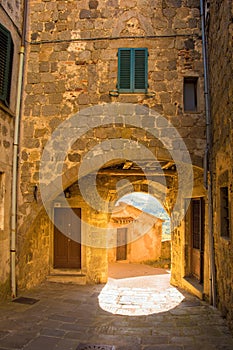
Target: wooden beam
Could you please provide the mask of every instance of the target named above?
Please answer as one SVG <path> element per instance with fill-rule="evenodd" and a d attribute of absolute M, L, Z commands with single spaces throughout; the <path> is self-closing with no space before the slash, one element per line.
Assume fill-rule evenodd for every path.
<path fill-rule="evenodd" d="M 159 172 L 157 171 L 152 171 L 144 170 L 146 171 L 141 170 L 127 169 L 126 170 L 120 169 L 103 169 L 98 171 L 98 175 L 102 175 L 121 176 L 161 176 L 159 177 L 165 176 L 169 177 L 167 176 L 173 177 L 177 175 L 176 171 L 168 170 L 164 170 Z"/>

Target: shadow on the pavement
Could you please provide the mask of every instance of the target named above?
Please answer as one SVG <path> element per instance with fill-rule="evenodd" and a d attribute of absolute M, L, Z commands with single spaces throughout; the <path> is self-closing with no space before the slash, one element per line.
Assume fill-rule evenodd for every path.
<path fill-rule="evenodd" d="M 160 268 L 156 268 L 146 265 L 142 264 L 124 263 L 110 263 L 108 267 L 108 274 L 110 278 L 119 279 L 134 277 L 148 276 L 157 275 L 170 275 L 170 273 L 168 270 Z"/>

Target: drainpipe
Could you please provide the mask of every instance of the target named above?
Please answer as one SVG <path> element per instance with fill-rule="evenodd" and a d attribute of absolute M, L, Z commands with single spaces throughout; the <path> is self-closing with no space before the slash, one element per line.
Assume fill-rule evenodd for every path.
<path fill-rule="evenodd" d="M 18 81 L 17 88 L 16 107 L 15 126 L 14 131 L 13 154 L 12 182 L 12 193 L 11 200 L 12 204 L 11 213 L 11 245 L 10 249 L 11 261 L 11 292 L 12 298 L 16 298 L 16 242 L 17 220 L 17 190 L 18 168 L 18 160 L 19 138 L 19 133 L 21 110 L 22 89 L 23 83 L 23 74 L 24 64 L 25 48 L 26 28 L 27 18 L 28 0 L 25 0 L 24 3 L 23 19 L 22 32 L 21 45 L 19 55 L 19 62 Z"/>
<path fill-rule="evenodd" d="M 209 239 L 210 261 L 210 303 L 216 308 L 216 281 L 215 270 L 214 247 L 213 224 L 213 209 L 212 186 L 212 163 L 211 156 L 212 146 L 211 123 L 210 107 L 209 86 L 208 68 L 207 47 L 207 43 L 205 31 L 205 23 L 204 0 L 200 0 L 201 17 L 202 37 L 203 65 L 204 63 L 204 90 L 205 102 L 206 124 L 206 144 L 204 168 L 204 174 L 205 186 L 207 190 L 208 200 Z"/>

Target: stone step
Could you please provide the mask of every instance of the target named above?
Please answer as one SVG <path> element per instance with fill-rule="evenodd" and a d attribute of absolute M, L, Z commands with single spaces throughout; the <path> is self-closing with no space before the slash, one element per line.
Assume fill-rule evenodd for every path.
<path fill-rule="evenodd" d="M 72 284 L 85 285 L 86 283 L 86 275 L 81 273 L 77 273 L 77 271 L 73 273 L 57 272 L 59 273 L 52 273 L 46 277 L 47 281 L 51 282 L 60 283 L 68 283 Z"/>

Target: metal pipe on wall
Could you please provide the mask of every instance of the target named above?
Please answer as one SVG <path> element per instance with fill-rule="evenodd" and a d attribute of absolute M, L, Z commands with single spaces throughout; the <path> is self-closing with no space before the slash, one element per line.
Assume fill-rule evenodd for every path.
<path fill-rule="evenodd" d="M 25 52 L 26 30 L 27 19 L 28 5 L 28 1 L 24 0 L 23 22 L 22 27 L 22 32 L 21 45 L 19 55 L 19 65 L 18 78 L 17 89 L 16 106 L 15 125 L 14 130 L 13 153 L 12 179 L 12 185 L 11 208 L 11 244 L 10 248 L 11 262 L 11 294 L 14 299 L 17 293 L 16 286 L 16 243 L 17 221 L 17 190 L 18 168 L 18 160 L 19 138 L 20 120 L 21 112 L 22 92 L 23 80 L 24 62 Z"/>
<path fill-rule="evenodd" d="M 212 169 L 211 154 L 212 146 L 211 123 L 210 105 L 209 90 L 208 62 L 207 51 L 207 45 L 205 27 L 205 9 L 204 11 L 205 0 L 200 0 L 201 19 L 202 37 L 202 50 L 203 54 L 204 74 L 204 91 L 205 101 L 206 123 L 206 143 L 205 160 L 204 169 L 205 185 L 207 190 L 208 200 L 209 239 L 210 261 L 210 301 L 215 308 L 216 306 L 216 283 L 215 268 L 214 247 L 213 224 L 213 208 L 212 185 Z"/>

